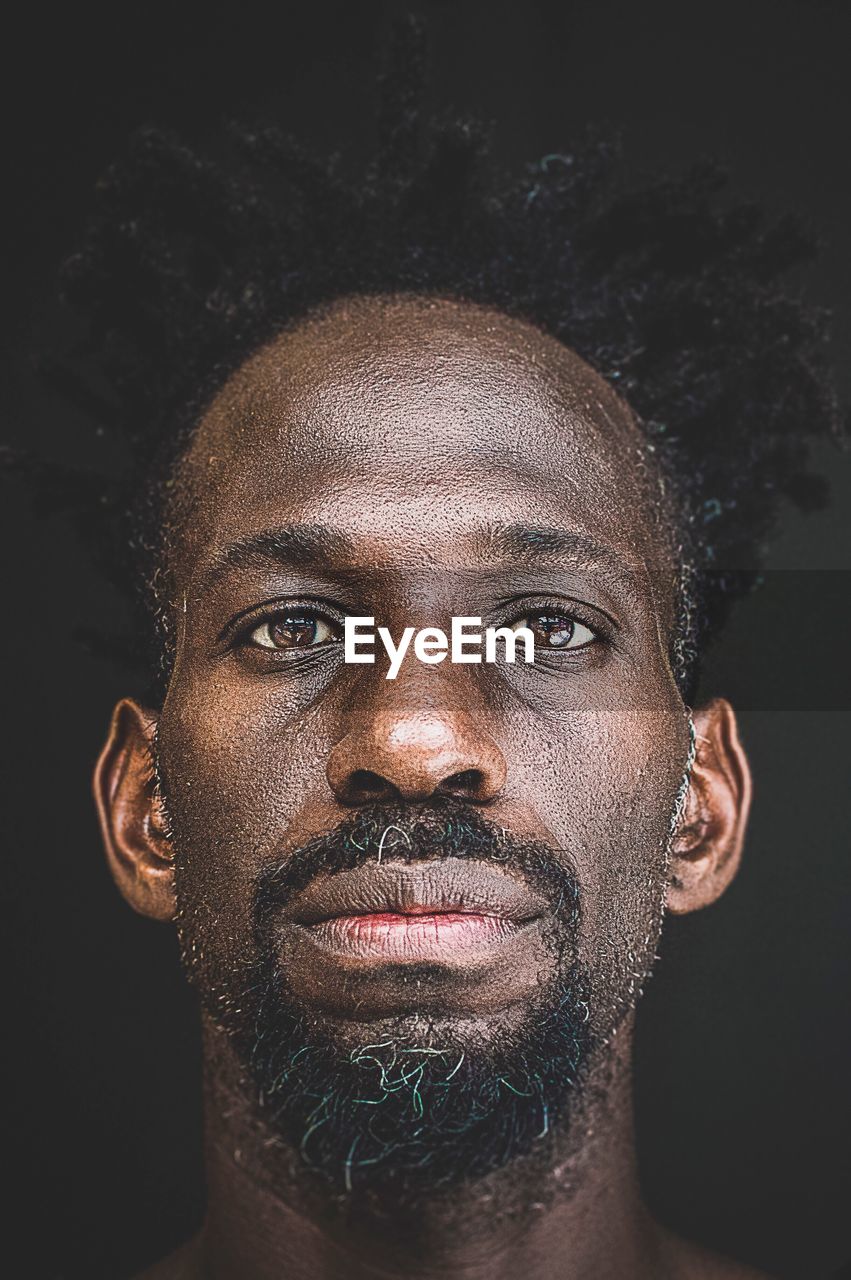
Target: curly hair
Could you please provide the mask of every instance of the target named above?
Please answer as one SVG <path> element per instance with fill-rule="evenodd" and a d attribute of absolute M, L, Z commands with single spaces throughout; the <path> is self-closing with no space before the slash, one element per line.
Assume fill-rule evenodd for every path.
<path fill-rule="evenodd" d="M 404 36 L 384 78 L 374 157 L 355 178 L 343 176 L 339 162 L 312 156 L 273 127 L 230 127 L 214 159 L 155 129 L 141 130 L 98 186 L 96 210 L 81 250 L 65 265 L 65 295 L 84 317 L 86 337 L 67 368 L 52 371 L 65 390 L 129 443 L 133 461 L 126 491 L 114 493 L 88 526 L 100 548 L 129 546 L 159 622 L 167 612 L 155 589 L 163 480 L 210 398 L 247 355 L 318 306 L 345 295 L 399 293 L 436 295 L 488 305 L 533 323 L 576 351 L 626 398 L 678 494 L 683 580 L 679 625 L 671 649 L 684 698 L 694 693 L 699 647 L 722 624 L 732 598 L 749 588 L 783 495 L 805 509 L 824 501 L 824 483 L 807 472 L 808 439 L 840 432 L 840 412 L 827 370 L 827 316 L 781 288 L 781 277 L 812 254 L 813 244 L 792 219 L 768 220 L 756 207 L 727 200 L 723 172 L 701 163 L 682 176 L 629 184 L 617 146 L 591 136 L 573 150 L 546 156 L 509 179 L 496 172 L 484 130 L 465 120 L 428 118 L 421 109 L 421 41 Z M 103 520 L 123 521 L 124 534 L 103 538 Z"/>

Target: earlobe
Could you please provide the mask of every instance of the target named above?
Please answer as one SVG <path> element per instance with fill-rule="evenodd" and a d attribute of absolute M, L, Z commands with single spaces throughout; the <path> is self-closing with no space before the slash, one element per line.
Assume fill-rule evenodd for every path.
<path fill-rule="evenodd" d="M 94 770 L 93 788 L 107 859 L 116 884 L 129 904 L 140 913 L 159 920 L 171 920 L 174 915 L 174 896 L 172 852 L 160 799 L 155 785 L 154 750 L 155 716 L 127 698 L 115 707 L 108 737 Z"/>
<path fill-rule="evenodd" d="M 735 876 L 741 860 L 752 789 L 749 765 L 739 738 L 735 714 L 726 699 L 714 699 L 694 714 L 696 749 L 687 798 L 673 843 L 666 907 L 674 914 L 684 914 L 709 905 L 719 898 Z"/>

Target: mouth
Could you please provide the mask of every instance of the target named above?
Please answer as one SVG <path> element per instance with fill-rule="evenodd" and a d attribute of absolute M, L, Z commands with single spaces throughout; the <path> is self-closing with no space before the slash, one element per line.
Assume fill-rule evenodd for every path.
<path fill-rule="evenodd" d="M 314 881 L 291 903 L 291 917 L 296 926 L 309 932 L 316 944 L 328 951 L 395 963 L 450 963 L 461 954 L 472 961 L 471 951 L 502 946 L 546 913 L 546 904 L 524 884 L 487 864 L 449 858 L 414 864 L 374 863 Z"/>
<path fill-rule="evenodd" d="M 280 934 L 281 960 L 294 993 L 311 1005 L 329 1009 L 339 1016 L 363 1018 L 392 1013 L 432 1010 L 473 1013 L 527 999 L 534 993 L 544 967 L 551 971 L 552 959 L 543 928 L 553 909 L 524 882 L 487 863 L 449 857 L 415 863 L 373 862 L 352 870 L 317 877 L 286 905 Z"/>
<path fill-rule="evenodd" d="M 445 961 L 448 952 L 495 945 L 511 936 L 518 926 L 502 917 L 471 912 L 424 910 L 420 913 L 380 912 L 338 916 L 312 926 L 313 932 L 320 944 L 329 950 L 346 951 L 366 957 L 383 958 L 398 963 L 431 963 Z"/>

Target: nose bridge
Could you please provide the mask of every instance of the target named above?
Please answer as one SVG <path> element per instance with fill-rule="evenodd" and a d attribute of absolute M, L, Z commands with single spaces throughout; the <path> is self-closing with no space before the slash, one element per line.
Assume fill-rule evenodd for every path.
<path fill-rule="evenodd" d="M 344 735 L 330 753 L 327 768 L 328 782 L 337 797 L 347 804 L 394 797 L 422 801 L 436 794 L 460 795 L 483 804 L 503 791 L 506 779 L 505 757 L 494 739 L 485 703 L 467 671 L 447 672 L 412 661 L 393 682 L 374 670 L 367 682 L 363 681 L 351 702 Z"/>

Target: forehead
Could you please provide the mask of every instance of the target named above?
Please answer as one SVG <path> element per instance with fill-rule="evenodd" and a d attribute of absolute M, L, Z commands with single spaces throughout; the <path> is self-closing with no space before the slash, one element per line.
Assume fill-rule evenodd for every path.
<path fill-rule="evenodd" d="M 467 304 L 423 299 L 387 298 L 344 301 L 275 339 L 236 372 L 203 417 L 180 470 L 181 554 L 201 563 L 223 542 L 279 524 L 328 523 L 364 544 L 367 555 L 456 559 L 475 523 L 523 521 L 588 533 L 611 544 L 640 567 L 666 560 L 659 531 L 661 490 L 641 435 L 624 403 L 592 369 L 561 344 L 526 323 Z"/>

